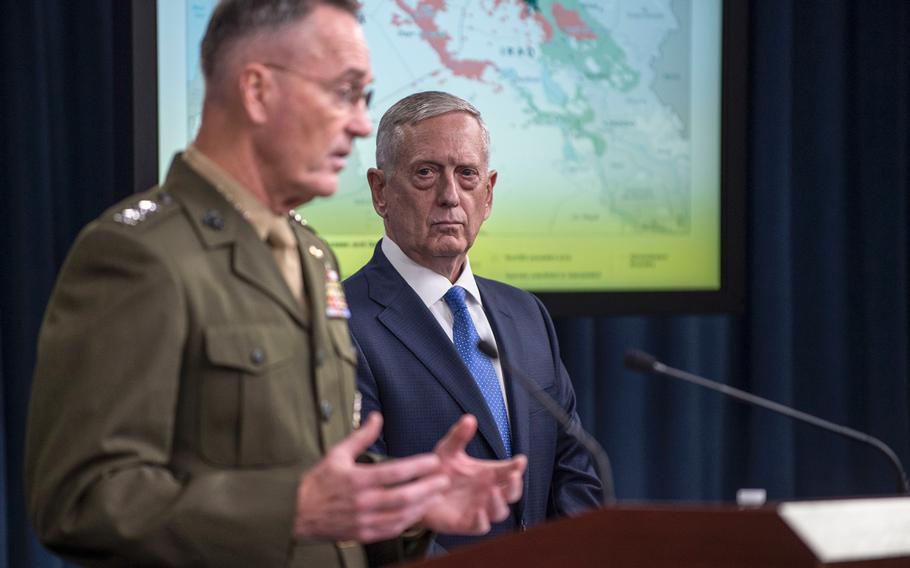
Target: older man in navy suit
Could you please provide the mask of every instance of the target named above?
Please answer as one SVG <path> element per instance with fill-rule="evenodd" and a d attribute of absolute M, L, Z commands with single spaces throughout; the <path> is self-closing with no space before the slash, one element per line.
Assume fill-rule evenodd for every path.
<path fill-rule="evenodd" d="M 596 506 L 602 501 L 602 488 L 589 455 L 510 376 L 510 367 L 527 375 L 557 400 L 573 420 L 578 422 L 573 388 L 560 357 L 556 336 L 548 312 L 536 297 L 519 289 L 473 275 L 467 254 L 480 228 L 490 215 L 497 172 L 488 169 L 490 137 L 478 110 L 463 99 L 441 92 L 423 92 L 402 99 L 384 114 L 377 135 L 377 166 L 367 173 L 375 210 L 384 220 L 385 234 L 369 263 L 343 283 L 352 314 L 351 329 L 359 347 L 358 379 L 364 412 L 381 410 L 386 423 L 374 450 L 396 457 L 430 451 L 443 433 L 465 413 L 476 415 L 480 433 L 466 449 L 471 456 L 500 459 L 521 453 L 528 455 L 524 497 L 513 507 L 510 518 L 494 526 L 488 537 L 523 528 L 549 518 L 573 514 Z M 482 356 L 476 347 L 479 338 L 495 346 L 506 366 Z M 471 542 L 477 538 L 440 535 L 436 544 L 446 549 Z"/>

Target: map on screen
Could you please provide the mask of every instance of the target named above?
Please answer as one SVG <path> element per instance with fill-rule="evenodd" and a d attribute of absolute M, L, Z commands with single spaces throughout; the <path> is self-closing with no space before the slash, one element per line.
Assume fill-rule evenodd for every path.
<path fill-rule="evenodd" d="M 715 290 L 720 287 L 720 130 L 721 0 L 369 0 L 362 3 L 361 20 L 370 49 L 375 80 L 371 116 L 376 126 L 384 110 L 403 97 L 422 90 L 444 90 L 469 100 L 480 110 L 492 136 L 491 167 L 499 172 L 492 216 L 484 225 L 470 254 L 474 272 L 534 291 Z M 173 154 L 192 140 L 198 127 L 204 85 L 198 65 L 198 47 L 216 0 L 188 0 L 184 4 L 159 2 L 159 36 L 180 33 L 181 53 L 163 53 L 159 59 L 159 85 L 186 98 L 170 107 L 159 102 L 161 176 Z M 382 232 L 382 222 L 373 210 L 365 173 L 375 162 L 375 136 L 357 141 L 335 196 L 308 204 L 299 210 L 337 252 L 344 275 L 349 275 L 369 259 Z M 175 77 L 169 88 L 165 76 Z M 162 29 L 162 21 L 175 22 Z"/>

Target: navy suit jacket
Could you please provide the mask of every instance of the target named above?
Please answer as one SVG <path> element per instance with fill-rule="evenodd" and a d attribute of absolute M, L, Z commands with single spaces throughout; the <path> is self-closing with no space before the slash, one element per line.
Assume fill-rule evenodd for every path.
<path fill-rule="evenodd" d="M 505 451 L 492 416 L 478 387 L 443 329 L 418 296 L 385 257 L 378 243 L 371 261 L 343 283 L 351 311 L 350 327 L 358 349 L 358 384 L 363 396 L 362 415 L 377 409 L 385 418 L 383 433 L 372 450 L 395 458 L 433 450 L 436 443 L 465 412 L 475 415 L 478 421 L 478 435 L 468 444 L 467 453 L 482 459 L 503 459 Z M 509 520 L 495 524 L 487 537 L 530 526 L 548 518 L 581 512 L 602 504 L 602 488 L 588 453 L 559 427 L 556 421 L 509 374 L 509 365 L 526 374 L 561 405 L 574 421 L 578 421 L 573 387 L 560 358 L 556 335 L 548 312 L 535 296 L 511 286 L 475 276 L 487 318 L 490 322 L 502 360 L 511 424 L 513 451 L 529 457 L 522 499 L 513 508 Z M 476 541 L 477 537 L 439 535 L 436 542 L 446 549 Z"/>

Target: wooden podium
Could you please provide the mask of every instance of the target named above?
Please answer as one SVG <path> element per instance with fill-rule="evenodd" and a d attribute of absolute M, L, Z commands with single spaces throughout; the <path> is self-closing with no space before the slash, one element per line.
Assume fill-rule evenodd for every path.
<path fill-rule="evenodd" d="M 910 567 L 910 497 L 895 498 L 795 502 L 750 509 L 721 506 L 618 506 L 591 512 L 574 518 L 559 520 L 411 565 L 419 568 L 510 567 L 555 567 L 559 568 L 604 567 L 743 568 L 760 567 L 775 568 L 831 566 L 844 567 Z"/>

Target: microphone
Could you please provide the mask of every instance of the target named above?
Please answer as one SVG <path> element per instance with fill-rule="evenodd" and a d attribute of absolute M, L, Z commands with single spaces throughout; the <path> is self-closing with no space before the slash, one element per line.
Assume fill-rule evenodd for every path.
<path fill-rule="evenodd" d="M 822 429 L 863 443 L 877 449 L 887 457 L 896 471 L 898 480 L 898 493 L 910 494 L 910 488 L 904 468 L 894 451 L 882 441 L 865 433 L 840 425 L 724 384 L 720 383 L 665 365 L 649 354 L 636 350 L 627 350 L 624 359 L 624 364 L 629 369 L 645 373 L 652 373 L 678 379 L 710 389 L 744 402 L 778 413 L 801 422 L 810 424 Z"/>
<path fill-rule="evenodd" d="M 603 491 L 603 506 L 610 506 L 616 502 L 611 465 L 608 456 L 602 446 L 584 430 L 580 423 L 574 423 L 562 407 L 529 377 L 519 370 L 500 358 L 496 348 L 489 342 L 480 339 L 477 345 L 478 349 L 486 356 L 492 360 L 499 359 L 502 366 L 508 371 L 510 376 L 517 377 L 526 391 L 534 397 L 558 423 L 568 435 L 572 437 L 587 450 L 594 460 L 596 468 L 601 480 Z"/>

